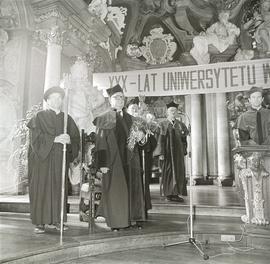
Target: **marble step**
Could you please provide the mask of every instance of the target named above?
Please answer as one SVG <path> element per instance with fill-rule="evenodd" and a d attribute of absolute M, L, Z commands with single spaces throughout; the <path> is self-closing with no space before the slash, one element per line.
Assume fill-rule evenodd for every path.
<path fill-rule="evenodd" d="M 197 205 L 193 205 L 193 214 L 201 216 L 205 215 L 206 216 L 213 216 L 234 217 L 240 217 L 245 214 L 245 208 L 240 206 L 217 206 Z M 152 203 L 152 209 L 148 212 L 151 214 L 180 214 L 187 215 L 190 213 L 190 209 L 189 205 L 184 204 Z M 29 202 L 10 201 L 10 202 L 6 201 L 4 202 L 0 202 L 0 212 L 30 213 L 30 209 Z M 79 209 L 78 201 L 76 202 L 74 201 L 70 202 L 69 211 L 71 213 L 78 213 Z"/>

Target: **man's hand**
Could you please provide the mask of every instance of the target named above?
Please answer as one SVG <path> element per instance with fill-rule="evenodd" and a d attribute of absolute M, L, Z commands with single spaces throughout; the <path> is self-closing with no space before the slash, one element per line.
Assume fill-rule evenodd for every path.
<path fill-rule="evenodd" d="M 109 170 L 109 168 L 105 167 L 101 167 L 100 170 L 103 174 L 106 174 Z"/>
<path fill-rule="evenodd" d="M 164 155 L 160 155 L 159 158 L 160 160 L 164 160 Z"/>
<path fill-rule="evenodd" d="M 71 143 L 70 138 L 71 137 L 67 134 L 62 134 L 56 137 L 55 138 L 54 142 L 57 143 L 65 144 L 69 144 Z"/>

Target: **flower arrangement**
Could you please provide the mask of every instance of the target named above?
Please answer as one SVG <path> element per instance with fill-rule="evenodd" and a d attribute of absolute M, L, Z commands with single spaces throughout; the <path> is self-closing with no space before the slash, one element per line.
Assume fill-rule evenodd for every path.
<path fill-rule="evenodd" d="M 11 155 L 8 162 L 8 166 L 17 169 L 18 177 L 18 184 L 21 190 L 22 194 L 26 191 L 22 189 L 27 185 L 25 183 L 27 182 L 26 178 L 27 174 L 27 158 L 29 142 L 29 131 L 27 127 L 27 124 L 30 120 L 38 111 L 42 110 L 42 103 L 39 103 L 39 104 L 32 106 L 30 110 L 28 110 L 26 114 L 26 118 L 24 119 L 19 120 L 15 128 L 12 138 L 13 144 L 14 142 L 15 149 Z"/>
<path fill-rule="evenodd" d="M 150 113 L 147 106 L 144 102 L 144 97 L 139 97 L 139 108 L 138 117 L 135 117 L 135 118 L 131 127 L 128 139 L 128 148 L 132 151 L 137 143 L 143 145 L 147 142 L 149 136 L 152 135 L 157 132 L 159 126 L 158 122 L 155 121 L 155 119 L 154 115 Z"/>

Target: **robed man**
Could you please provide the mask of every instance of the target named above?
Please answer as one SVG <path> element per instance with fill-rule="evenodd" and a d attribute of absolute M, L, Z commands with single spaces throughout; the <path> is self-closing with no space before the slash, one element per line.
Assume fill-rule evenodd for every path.
<path fill-rule="evenodd" d="M 30 206 L 30 210 L 32 222 L 35 226 L 35 233 L 45 233 L 45 225 L 48 225 L 60 231 L 61 203 L 62 171 L 63 145 L 67 143 L 66 160 L 66 166 L 75 159 L 78 155 L 80 144 L 80 136 L 78 128 L 72 118 L 68 115 L 67 128 L 67 133 L 63 135 L 64 127 L 64 114 L 61 109 L 65 93 L 63 89 L 59 87 L 51 87 L 44 94 L 44 98 L 48 109 L 40 111 L 29 121 L 28 126 L 30 134 L 30 142 L 28 156 L 28 170 L 29 184 Z M 64 214 L 64 222 L 66 221 L 67 183 L 66 179 Z M 68 226 L 64 226 L 62 230 L 66 230 Z"/>
<path fill-rule="evenodd" d="M 157 149 L 155 151 L 159 157 L 161 161 L 162 176 L 162 180 L 163 192 L 166 197 L 168 201 L 177 202 L 183 202 L 184 200 L 182 196 L 186 196 L 187 194 L 186 184 L 185 169 L 184 157 L 187 153 L 187 140 L 188 130 L 184 123 L 177 119 L 177 112 L 178 104 L 172 102 L 167 105 L 167 119 L 161 122 L 160 127 L 160 132 Z"/>
<path fill-rule="evenodd" d="M 263 145 L 270 145 L 270 110 L 261 106 L 264 100 L 263 93 L 263 89 L 259 87 L 252 87 L 248 92 L 250 106 L 248 110 L 239 116 L 237 126 L 239 134 L 239 138 L 240 142 L 244 145 L 256 145 L 254 144 Z"/>
<path fill-rule="evenodd" d="M 153 157 L 153 153 L 156 147 L 157 143 L 157 141 L 155 136 L 150 130 L 150 134 L 146 131 L 143 132 L 146 133 L 146 140 L 143 141 L 145 142 L 140 142 L 140 144 L 138 144 L 141 164 L 142 169 L 144 173 L 144 184 L 145 206 L 145 212 L 146 218 L 148 215 L 148 210 L 152 209 L 151 197 L 150 190 L 150 184 L 152 175 Z M 129 100 L 127 104 L 126 105 L 127 112 L 131 115 L 135 117 L 139 117 L 139 101 L 137 97 L 136 98 Z"/>
<path fill-rule="evenodd" d="M 101 170 L 103 174 L 102 183 L 102 197 L 97 212 L 97 216 L 101 216 L 105 217 L 107 225 L 114 231 L 134 225 L 134 226 L 145 219 L 144 210 L 144 203 L 142 179 L 138 148 L 136 147 L 131 151 L 128 147 L 128 138 L 130 129 L 134 118 L 129 114 L 123 111 L 125 100 L 122 88 L 118 85 L 114 87 L 107 89 L 111 109 L 94 120 L 97 129 L 96 146 L 96 154 L 97 168 Z"/>

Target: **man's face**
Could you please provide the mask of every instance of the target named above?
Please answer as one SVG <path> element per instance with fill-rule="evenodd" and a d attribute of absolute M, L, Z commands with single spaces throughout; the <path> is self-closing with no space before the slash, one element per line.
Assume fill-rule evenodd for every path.
<path fill-rule="evenodd" d="M 62 95 L 58 93 L 54 93 L 50 94 L 47 100 L 47 104 L 49 107 L 50 108 L 56 110 L 61 110 L 62 105 L 63 101 Z"/>
<path fill-rule="evenodd" d="M 116 109 L 117 110 L 122 110 L 122 109 L 124 106 L 125 98 L 123 93 L 122 92 L 118 92 L 114 94 L 110 97 L 109 101 L 111 105 L 111 107 Z"/>
<path fill-rule="evenodd" d="M 255 92 L 251 94 L 249 100 L 250 103 L 252 107 L 256 109 L 260 107 L 263 101 L 262 93 L 260 92 Z"/>
<path fill-rule="evenodd" d="M 127 112 L 131 115 L 136 117 L 137 115 L 138 117 L 138 105 L 136 104 L 130 104 L 127 109 Z"/>
<path fill-rule="evenodd" d="M 167 115 L 168 119 L 173 120 L 176 118 L 177 112 L 177 108 L 175 107 L 169 107 L 167 110 Z"/>

